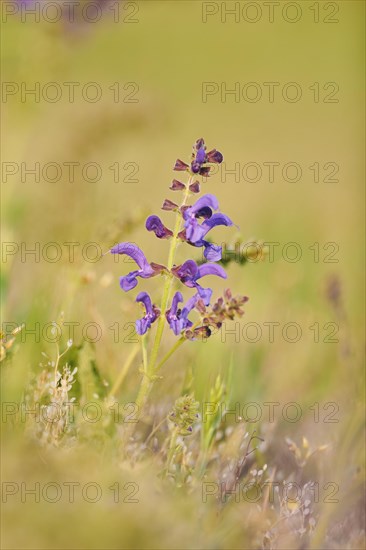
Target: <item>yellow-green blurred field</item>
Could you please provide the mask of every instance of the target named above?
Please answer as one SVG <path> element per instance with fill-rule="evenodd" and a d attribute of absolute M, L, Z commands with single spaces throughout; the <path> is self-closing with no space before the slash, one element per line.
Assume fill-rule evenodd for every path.
<path fill-rule="evenodd" d="M 63 89 L 62 98 L 54 103 L 16 92 L 2 99 L 2 330 L 25 324 L 1 362 L 3 414 L 2 436 L 2 548 L 84 548 L 363 548 L 365 543 L 364 506 L 364 185 L 364 2 L 336 1 L 338 23 L 323 21 L 330 13 L 328 3 L 300 1 L 301 19 L 292 24 L 282 18 L 282 0 L 271 24 L 264 3 L 258 2 L 263 14 L 256 24 L 222 17 L 222 6 L 233 7 L 235 2 L 207 3 L 220 11 L 203 21 L 204 2 L 147 0 L 122 4 L 119 23 L 108 12 L 98 24 L 72 27 L 10 17 L 1 26 L 3 93 L 18 85 L 30 88 L 56 82 Z M 137 289 L 126 294 L 119 288 L 119 277 L 134 268 L 105 254 L 94 263 L 80 253 L 87 243 L 96 243 L 103 253 L 118 241 L 137 242 L 150 260 L 165 264 L 169 245 L 143 228 L 148 214 L 159 214 L 171 228 L 174 214 L 160 211 L 164 198 L 176 200 L 169 188 L 176 158 L 189 159 L 193 143 L 200 137 L 223 153 L 226 170 L 241 169 L 238 176 L 220 171 L 201 186 L 218 197 L 221 209 L 239 226 L 215 232 L 215 241 L 275 243 L 274 256 L 240 266 L 235 260 L 228 267 L 228 281 L 212 281 L 216 296 L 226 288 L 249 297 L 244 317 L 205 341 L 187 342 L 163 367 L 128 453 L 122 436 L 126 426 L 108 417 L 106 397 L 117 381 L 127 357 L 136 349 L 136 355 L 114 396 L 121 406 L 135 400 L 141 378 L 141 352 L 129 325 L 141 314 L 134 301 L 137 291 L 148 290 L 159 303 L 160 279 L 141 280 Z M 61 314 L 65 323 L 76 323 L 71 349 L 60 359 L 60 370 L 67 362 L 78 369 L 70 395 L 79 403 L 98 402 L 104 418 L 94 423 L 77 416 L 72 432 L 45 439 L 30 415 L 12 414 L 32 391 L 46 352 L 52 362 L 58 349 L 42 330 L 52 322 L 60 323 Z M 217 426 L 204 472 L 200 471 L 203 423 L 198 423 L 193 435 L 184 438 L 183 451 L 175 456 L 171 475 L 161 476 L 167 458 L 170 432 L 165 418 L 180 395 L 193 393 L 202 408 L 219 374 L 226 391 L 222 399 L 230 409 L 255 402 L 263 415 L 256 423 L 231 414 Z M 315 521 L 309 525 L 303 504 L 271 502 L 265 487 L 258 503 L 234 496 L 224 504 L 214 495 L 203 498 L 209 482 L 216 489 L 237 468 L 253 430 L 265 441 L 248 458 L 239 476 L 244 484 L 266 465 L 262 482 L 317 483 L 320 496 L 309 513 Z M 256 102 L 219 94 L 224 86 L 232 90 L 237 82 L 241 93 L 247 83 L 257 83 L 264 95 Z M 37 164 L 64 166 L 59 181 L 46 181 L 23 171 Z M 282 87 L 291 81 L 301 88 L 302 97 L 297 103 L 283 100 Z M 102 90 L 100 101 L 87 102 L 79 90 L 92 81 Z M 99 325 L 101 333 L 97 342 L 88 344 L 81 330 L 90 322 Z M 102 172 L 98 182 L 85 181 L 80 169 L 95 162 Z M 301 167 L 299 182 L 285 181 L 281 171 L 288 162 Z M 263 172 L 258 181 L 246 181 L 242 171 L 248 163 L 257 163 Z M 99 484 L 102 497 L 93 504 L 81 491 L 88 483 Z M 301 419 L 288 422 L 281 413 L 289 402 L 301 407 Z M 42 255 L 46 243 L 57 243 L 62 256 L 53 263 Z M 296 343 L 283 336 L 283 326 L 295 322 L 302 332 Z M 282 257 L 288 243 L 296 243 L 302 257 L 294 263 Z M 63 489 L 57 503 L 41 493 L 47 482 Z M 202 99 L 203 83 L 215 83 L 220 92 Z M 65 83 L 77 83 L 74 103 L 68 101 Z M 165 329 L 162 354 L 174 344 L 174 336 Z M 64 163 L 79 163 L 72 183 Z M 268 81 L 277 83 L 273 102 L 268 100 Z M 64 350 L 70 334 L 64 324 L 60 347 Z M 74 503 L 69 500 L 69 482 L 77 482 Z M 268 163 L 277 163 L 274 180 L 269 182 Z M 336 83 L 336 102 L 325 101 L 334 88 L 326 83 Z M 268 417 L 268 403 L 278 403 L 273 420 Z M 39 499 L 25 493 L 38 483 Z M 178 261 L 187 259 L 187 249 L 179 248 Z M 71 262 L 67 243 L 77 243 Z M 270 340 L 268 323 L 276 323 L 274 337 Z M 40 337 L 27 333 L 39 323 Z M 314 176 L 314 163 L 319 163 L 319 182 Z M 326 181 L 336 165 L 335 181 Z M 319 23 L 314 22 L 315 9 L 319 9 Z M 24 252 L 39 249 L 39 257 Z M 136 489 L 135 503 L 127 497 Z M 120 165 L 119 178 L 112 166 Z"/>

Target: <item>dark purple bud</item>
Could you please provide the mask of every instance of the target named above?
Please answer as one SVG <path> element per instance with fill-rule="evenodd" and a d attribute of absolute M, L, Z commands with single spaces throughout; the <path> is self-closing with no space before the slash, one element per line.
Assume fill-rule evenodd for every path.
<path fill-rule="evenodd" d="M 177 159 L 177 160 L 173 169 L 173 170 L 178 171 L 186 171 L 188 168 L 189 170 L 189 165 L 188 165 L 179 159 Z"/>
<path fill-rule="evenodd" d="M 196 308 L 201 315 L 202 315 L 206 312 L 206 308 L 202 299 L 198 299 L 196 304 Z"/>
<path fill-rule="evenodd" d="M 215 149 L 214 149 L 207 153 L 207 161 L 211 163 L 215 163 L 219 164 L 222 163 L 223 159 L 223 155 L 218 151 Z"/>
<path fill-rule="evenodd" d="M 171 190 L 182 190 L 186 188 L 185 184 L 175 179 L 174 178 L 170 187 Z"/>
<path fill-rule="evenodd" d="M 172 211 L 176 210 L 178 207 L 179 206 L 175 203 L 167 199 L 165 199 L 163 204 L 162 207 L 163 210 Z"/>
<path fill-rule="evenodd" d="M 189 186 L 189 190 L 193 193 L 199 193 L 200 191 L 200 186 L 198 181 L 196 181 Z"/>
<path fill-rule="evenodd" d="M 198 151 L 200 149 L 205 146 L 205 143 L 203 138 L 201 138 L 197 140 L 195 145 L 195 149 Z"/>
<path fill-rule="evenodd" d="M 209 173 L 211 169 L 210 167 L 201 167 L 199 171 L 199 174 L 202 176 L 209 177 Z"/>
<path fill-rule="evenodd" d="M 193 332 L 195 337 L 206 338 L 207 338 L 211 335 L 211 331 L 209 327 L 205 326 L 195 328 Z"/>
<path fill-rule="evenodd" d="M 192 173 L 196 174 L 200 172 L 201 168 L 201 164 L 196 161 L 193 161 L 191 165 L 191 169 Z"/>

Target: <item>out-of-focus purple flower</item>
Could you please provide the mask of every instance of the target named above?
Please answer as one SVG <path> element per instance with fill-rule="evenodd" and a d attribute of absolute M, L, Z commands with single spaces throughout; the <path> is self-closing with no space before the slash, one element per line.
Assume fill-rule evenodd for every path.
<path fill-rule="evenodd" d="M 134 288 L 138 284 L 137 277 L 146 278 L 154 277 L 162 272 L 165 268 L 164 266 L 153 263 L 149 263 L 140 248 L 134 244 L 129 242 L 124 242 L 116 245 L 109 251 L 113 254 L 123 254 L 132 258 L 141 269 L 130 272 L 128 275 L 120 277 L 120 286 L 126 292 Z"/>
<path fill-rule="evenodd" d="M 191 164 L 191 171 L 195 174 L 199 174 L 204 176 L 208 176 L 210 171 L 210 167 L 203 165 L 210 163 L 216 164 L 220 164 L 223 160 L 223 156 L 218 150 L 214 149 L 206 153 L 206 148 L 204 140 L 202 139 L 197 140 L 194 148 L 195 150 Z"/>
<path fill-rule="evenodd" d="M 200 286 L 197 282 L 199 279 L 207 275 L 214 275 L 223 278 L 228 278 L 225 271 L 221 266 L 212 263 L 208 263 L 198 266 L 194 260 L 188 260 L 181 265 L 171 269 L 173 275 L 179 278 L 182 283 L 191 288 L 196 288 L 200 297 L 203 301 L 205 305 L 209 305 L 212 294 L 212 290 L 209 288 L 205 289 Z"/>
<path fill-rule="evenodd" d="M 197 302 L 200 298 L 198 294 L 196 294 L 189 299 L 184 307 L 181 309 L 178 308 L 178 303 L 183 302 L 183 298 L 182 294 L 178 290 L 175 294 L 172 300 L 172 304 L 170 309 L 166 313 L 166 318 L 168 322 L 170 327 L 173 331 L 175 335 L 178 335 L 184 330 L 191 327 L 194 324 L 188 319 L 188 315 L 195 306 Z"/>
<path fill-rule="evenodd" d="M 183 215 L 185 222 L 185 229 L 183 233 L 180 233 L 180 238 L 187 241 L 191 244 L 197 247 L 205 247 L 204 254 L 205 258 L 210 261 L 219 261 L 222 256 L 222 251 L 220 246 L 211 243 L 203 239 L 208 232 L 216 226 L 230 226 L 234 224 L 229 217 L 224 214 L 218 213 L 213 214 L 213 210 L 218 210 L 218 202 L 215 196 L 210 194 L 206 194 L 196 201 L 194 205 L 185 209 Z M 203 216 L 204 220 L 201 225 L 197 219 Z"/>
<path fill-rule="evenodd" d="M 173 233 L 170 229 L 166 228 L 158 216 L 154 215 L 152 215 L 148 217 L 146 221 L 145 226 L 148 231 L 153 231 L 158 238 L 162 239 L 166 239 L 172 236 L 174 234 Z"/>
<path fill-rule="evenodd" d="M 142 318 L 137 320 L 135 326 L 136 326 L 136 330 L 139 335 L 144 335 L 151 326 L 152 323 L 159 317 L 160 313 L 159 309 L 152 305 L 151 299 L 147 292 L 140 292 L 136 298 L 136 302 L 140 302 L 144 304 L 146 312 L 145 316 Z"/>

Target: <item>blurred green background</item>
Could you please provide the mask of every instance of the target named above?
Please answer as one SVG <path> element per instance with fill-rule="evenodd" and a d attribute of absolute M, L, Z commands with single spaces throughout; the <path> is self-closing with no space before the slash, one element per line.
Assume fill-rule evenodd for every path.
<path fill-rule="evenodd" d="M 264 171 L 257 183 L 219 173 L 204 184 L 203 190 L 217 195 L 221 208 L 241 229 L 217 230 L 214 240 L 278 242 L 274 258 L 242 266 L 230 264 L 227 283 L 213 281 L 218 294 L 228 285 L 234 293 L 250 296 L 240 327 L 249 322 L 259 323 L 264 333 L 256 343 L 217 334 L 206 343 L 186 343 L 179 356 L 164 367 L 164 379 L 155 387 L 152 399 L 170 405 L 179 397 L 188 366 L 193 368 L 195 396 L 202 399 L 207 386 L 233 362 L 232 402 L 298 401 L 306 412 L 314 402 L 339 404 L 339 424 L 314 424 L 308 411 L 301 425 L 286 425 L 283 432 L 300 441 L 304 435 L 315 445 L 335 442 L 334 458 L 329 459 L 329 476 L 348 492 L 347 468 L 362 447 L 364 303 L 363 298 L 364 258 L 364 106 L 363 39 L 364 2 L 336 2 L 338 23 L 325 23 L 325 2 L 319 2 L 320 22 L 315 24 L 312 2 L 299 1 L 303 14 L 297 23 L 288 23 L 281 15 L 282 1 L 273 23 L 268 22 L 267 10 L 261 1 L 262 18 L 255 24 L 229 17 L 222 23 L 221 3 L 211 3 L 220 11 L 202 22 L 203 3 L 196 1 L 145 1 L 133 3 L 121 16 L 137 8 L 134 23 L 121 19 L 117 24 L 107 12 L 100 23 L 66 30 L 62 24 L 22 22 L 15 16 L 2 25 L 3 82 L 32 85 L 53 82 L 61 84 L 64 94 L 59 102 L 34 101 L 30 96 L 24 103 L 17 93 L 2 104 L 2 241 L 32 247 L 56 241 L 62 248 L 62 259 L 54 263 L 14 254 L 2 262 L 2 320 L 30 326 L 56 321 L 62 310 L 66 320 L 80 323 L 97 322 L 102 328 L 102 337 L 95 345 L 96 362 L 103 377 L 113 384 L 130 349 L 125 323 L 134 320 L 139 312 L 133 302 L 136 292 L 125 294 L 119 289 L 118 277 L 130 270 L 131 264 L 104 256 L 96 264 L 82 260 L 81 249 L 85 243 L 98 242 L 103 253 L 117 241 L 130 240 L 139 244 L 151 261 L 166 263 L 167 244 L 144 230 L 144 215 L 159 214 L 163 198 L 175 199 L 169 190 L 175 158 L 188 159 L 195 139 L 203 136 L 209 148 L 222 150 L 227 170 L 255 161 Z M 239 508 L 212 532 L 216 514 L 191 499 L 156 492 L 154 476 L 145 463 L 134 475 L 147 487 L 143 504 L 132 510 L 82 505 L 76 508 L 45 504 L 20 506 L 14 516 L 8 515 L 3 535 L 5 548 L 158 548 L 246 547 Z M 3 479 L 58 479 L 70 467 L 74 478 L 105 476 L 106 484 L 117 473 L 89 449 L 76 458 L 40 457 L 19 438 L 9 436 L 9 451 L 5 453 Z M 59 182 L 35 181 L 30 174 L 21 182 L 21 171 L 4 181 L 4 163 L 98 163 L 103 171 L 99 182 L 84 181 L 79 168 L 74 183 L 69 182 L 66 168 Z M 20 400 L 28 371 L 37 368 L 42 350 L 53 347 L 30 336 L 22 343 L 19 335 L 12 363 L 3 367 L 5 401 Z M 232 87 L 256 81 L 264 93 L 256 104 L 216 94 L 203 101 L 202 88 L 205 82 Z M 87 103 L 76 88 L 74 104 L 68 101 L 64 82 L 97 83 L 103 93 L 99 102 Z M 135 398 L 139 377 L 136 366 L 127 376 L 120 398 L 124 403 Z M 299 342 L 289 343 L 280 335 L 284 323 L 297 322 L 303 331 Z M 281 175 L 282 166 L 292 161 L 300 164 L 303 174 L 298 182 L 287 182 Z M 280 91 L 287 82 L 297 82 L 303 96 L 297 103 L 285 102 Z M 285 261 L 280 252 L 289 241 L 301 246 L 302 256 L 298 262 Z M 140 290 L 147 289 L 159 300 L 159 283 L 154 279 L 138 283 Z M 336 104 L 323 101 L 332 89 L 322 89 L 329 81 L 339 85 Z M 326 291 L 333 279 L 340 285 L 340 299 L 330 301 Z M 338 164 L 337 182 L 322 181 L 332 170 L 323 168 L 326 163 Z M 269 342 L 265 322 L 280 322 L 273 344 Z M 331 329 L 323 325 L 336 322 L 338 343 L 324 342 Z M 72 264 L 67 253 L 66 242 L 80 242 Z M 335 263 L 327 261 L 326 243 L 336 243 Z M 272 184 L 264 163 L 279 162 Z M 265 82 L 280 82 L 271 103 Z M 122 100 L 116 103 L 110 87 L 119 82 Z M 121 323 L 120 341 L 115 344 L 112 324 Z M 122 166 L 118 183 L 110 166 L 117 162 Z M 313 323 L 320 323 L 320 342 L 314 342 Z M 320 164 L 320 182 L 316 182 L 310 166 Z M 320 83 L 320 100 L 315 103 L 312 85 Z M 130 166 L 137 167 L 133 183 L 124 180 L 131 171 Z M 126 102 L 126 95 L 136 87 L 135 103 Z M 173 214 L 163 212 L 162 219 L 171 227 Z M 314 243 L 319 243 L 320 262 L 314 260 Z M 83 335 L 77 328 L 74 342 L 80 344 Z M 174 338 L 167 334 L 164 346 L 168 349 Z M 339 507 L 348 507 L 348 499 L 342 495 Z"/>

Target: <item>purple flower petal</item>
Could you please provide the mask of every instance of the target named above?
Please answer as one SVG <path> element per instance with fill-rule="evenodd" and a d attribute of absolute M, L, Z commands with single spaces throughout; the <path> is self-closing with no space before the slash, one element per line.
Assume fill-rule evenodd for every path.
<path fill-rule="evenodd" d="M 182 310 L 178 310 L 178 303 L 184 301 L 181 292 L 176 292 L 172 300 L 172 305 L 170 309 L 166 313 L 166 317 L 170 327 L 177 336 L 184 330 L 192 326 L 193 324 L 188 318 L 189 313 L 195 306 L 199 298 L 197 294 L 190 298 L 187 303 Z"/>
<path fill-rule="evenodd" d="M 164 226 L 162 222 L 158 216 L 153 215 L 148 217 L 146 221 L 145 226 L 148 231 L 153 231 L 158 238 L 168 238 L 172 236 L 173 232 Z"/>
<path fill-rule="evenodd" d="M 120 243 L 111 249 L 111 253 L 116 254 L 123 254 L 132 258 L 141 269 L 130 272 L 128 275 L 120 277 L 120 286 L 126 292 L 134 288 L 137 284 L 137 277 L 145 278 L 149 278 L 159 274 L 165 267 L 153 264 L 149 264 L 145 256 L 139 247 L 132 243 L 127 242 L 123 243 Z"/>
<path fill-rule="evenodd" d="M 210 218 L 205 220 L 202 224 L 202 228 L 203 228 L 205 232 L 204 232 L 203 236 L 214 227 L 217 226 L 230 226 L 234 225 L 232 221 L 229 217 L 224 214 L 220 213 L 214 213 Z"/>
<path fill-rule="evenodd" d="M 202 288 L 199 284 L 196 284 L 196 287 L 200 298 L 202 299 L 205 306 L 208 306 L 211 300 L 212 294 L 213 293 L 212 289 L 208 288 L 206 289 Z"/>
<path fill-rule="evenodd" d="M 145 316 L 141 319 L 136 320 L 136 325 L 135 323 L 137 333 L 141 335 L 145 334 L 150 327 L 153 322 L 157 319 L 160 313 L 158 309 L 153 307 L 150 296 L 145 292 L 140 292 L 136 298 L 136 302 L 140 302 L 144 304 L 146 312 Z"/>
<path fill-rule="evenodd" d="M 198 294 L 204 300 L 205 306 L 209 304 L 212 294 L 212 289 L 204 289 L 196 282 L 201 278 L 207 275 L 215 275 L 223 278 L 227 278 L 225 270 L 219 265 L 211 263 L 206 263 L 199 267 L 193 260 L 187 260 L 183 265 L 175 267 L 171 270 L 174 276 L 178 277 L 183 284 L 190 288 L 197 288 Z"/>
<path fill-rule="evenodd" d="M 171 269 L 172 273 L 177 277 L 185 284 L 194 281 L 198 274 L 199 270 L 198 266 L 194 260 L 188 260 L 182 264 L 182 265 Z M 191 284 L 190 286 L 195 286 Z"/>
<path fill-rule="evenodd" d="M 195 161 L 194 160 L 191 164 L 191 169 L 192 173 L 197 174 L 200 172 L 201 168 L 201 164 Z"/>
<path fill-rule="evenodd" d="M 196 158 L 196 163 L 200 164 L 200 165 L 204 163 L 206 159 L 206 152 L 204 147 L 202 147 L 197 151 Z"/>
<path fill-rule="evenodd" d="M 141 269 L 146 270 L 151 269 L 149 264 L 145 256 L 141 250 L 138 246 L 132 243 L 128 242 L 124 242 L 116 245 L 109 251 L 113 254 L 123 254 L 127 255 L 132 258 Z"/>
<path fill-rule="evenodd" d="M 203 138 L 201 138 L 197 140 L 195 144 L 195 148 L 197 151 L 206 145 L 205 144 L 205 143 Z"/>
<path fill-rule="evenodd" d="M 148 314 L 153 314 L 152 304 L 151 299 L 148 293 L 144 291 L 138 294 L 135 301 L 143 303 L 145 307 L 147 315 Z"/>
<path fill-rule="evenodd" d="M 126 292 L 135 288 L 138 283 L 137 278 L 139 271 L 134 271 L 125 276 L 120 277 L 120 285 L 122 289 Z"/>
<path fill-rule="evenodd" d="M 187 320 L 187 318 L 192 309 L 194 308 L 196 304 L 199 299 L 199 296 L 196 294 L 190 298 L 182 310 L 181 317 Z"/>
<path fill-rule="evenodd" d="M 208 261 L 212 262 L 216 262 L 221 260 L 222 256 L 222 247 L 218 245 L 202 240 L 202 243 L 205 249 L 204 252 L 204 256 Z"/>
<path fill-rule="evenodd" d="M 166 318 L 168 322 L 170 327 L 173 331 L 175 335 L 179 335 L 181 331 L 181 323 L 179 318 L 178 307 L 178 303 L 183 302 L 183 296 L 179 291 L 174 294 L 172 301 L 172 304 L 170 309 L 166 311 Z"/>
<path fill-rule="evenodd" d="M 218 276 L 225 279 L 227 278 L 227 275 L 223 267 L 219 265 L 212 263 L 205 263 L 199 267 L 197 279 L 199 279 L 205 276 L 209 275 L 213 275 Z"/>
<path fill-rule="evenodd" d="M 187 238 L 189 242 L 194 243 L 201 240 L 204 234 L 204 231 L 199 223 L 196 218 L 194 218 L 188 221 L 187 221 L 185 225 L 186 227 L 185 232 L 186 230 L 186 238 Z"/>
<path fill-rule="evenodd" d="M 184 213 L 184 218 L 187 219 L 194 216 L 198 212 L 204 208 L 207 207 L 213 210 L 217 210 L 219 206 L 217 199 L 214 195 L 210 194 L 206 194 L 199 198 L 194 205 L 186 209 Z"/>

